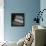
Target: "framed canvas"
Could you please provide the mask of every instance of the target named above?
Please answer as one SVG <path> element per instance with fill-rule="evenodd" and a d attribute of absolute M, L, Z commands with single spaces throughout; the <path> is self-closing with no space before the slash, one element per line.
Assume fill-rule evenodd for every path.
<path fill-rule="evenodd" d="M 11 26 L 24 26 L 25 24 L 25 20 L 24 13 L 11 13 Z"/>

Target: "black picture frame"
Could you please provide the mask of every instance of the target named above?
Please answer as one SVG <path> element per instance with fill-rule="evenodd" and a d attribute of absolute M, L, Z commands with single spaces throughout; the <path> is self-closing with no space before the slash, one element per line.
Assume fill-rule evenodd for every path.
<path fill-rule="evenodd" d="M 24 26 L 25 24 L 25 18 L 24 13 L 11 13 L 11 26 Z"/>

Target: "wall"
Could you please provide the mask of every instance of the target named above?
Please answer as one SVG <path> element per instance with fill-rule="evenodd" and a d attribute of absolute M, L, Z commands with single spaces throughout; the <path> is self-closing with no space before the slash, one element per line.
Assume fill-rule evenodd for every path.
<path fill-rule="evenodd" d="M 4 1 L 3 3 L 4 0 L 0 0 L 0 42 L 3 42 L 4 40 L 4 7 L 3 9 L 4 5 Z"/>
<path fill-rule="evenodd" d="M 40 10 L 40 0 L 5 0 L 4 3 L 5 1 L 4 6 L 5 4 L 4 11 L 4 29 L 5 27 L 4 32 L 4 34 L 5 38 L 4 36 L 5 40 L 10 41 L 17 41 L 21 38 L 25 36 L 29 31 L 31 31 L 34 17 L 38 16 L 34 13 L 37 12 Z M 25 26 L 23 27 L 11 27 L 11 13 L 24 13 L 25 15 Z"/>
<path fill-rule="evenodd" d="M 40 25 L 42 25 L 46 27 L 46 11 L 44 11 L 42 16 L 43 18 L 43 23 L 41 20 Z M 46 0 L 41 0 L 40 3 L 40 7 L 41 11 L 44 9 L 46 9 Z"/>

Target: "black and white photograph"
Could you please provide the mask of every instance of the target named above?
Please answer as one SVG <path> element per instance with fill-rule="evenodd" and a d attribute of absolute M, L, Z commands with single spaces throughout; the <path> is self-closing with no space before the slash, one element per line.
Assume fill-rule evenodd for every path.
<path fill-rule="evenodd" d="M 11 26 L 24 26 L 24 25 L 25 21 L 24 23 L 25 16 L 24 18 L 24 13 L 12 13 L 11 16 Z"/>

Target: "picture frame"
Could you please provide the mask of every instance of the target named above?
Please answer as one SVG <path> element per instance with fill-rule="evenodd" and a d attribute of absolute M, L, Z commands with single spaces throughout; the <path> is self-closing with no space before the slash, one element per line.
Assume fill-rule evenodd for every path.
<path fill-rule="evenodd" d="M 25 24 L 25 18 L 24 13 L 11 13 L 11 26 L 24 26 Z"/>

